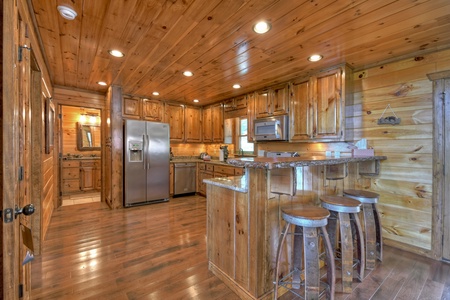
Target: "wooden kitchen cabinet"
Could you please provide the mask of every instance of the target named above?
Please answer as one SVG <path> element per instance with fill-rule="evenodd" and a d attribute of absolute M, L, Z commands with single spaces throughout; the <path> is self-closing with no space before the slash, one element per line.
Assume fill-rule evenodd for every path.
<path fill-rule="evenodd" d="M 173 163 L 170 163 L 169 176 L 169 194 L 172 195 L 174 194 L 174 167 Z"/>
<path fill-rule="evenodd" d="M 224 139 L 224 114 L 223 105 L 221 102 L 220 104 L 212 105 L 211 109 L 213 110 L 211 111 L 212 117 L 212 136 L 213 142 L 219 143 L 223 143 Z"/>
<path fill-rule="evenodd" d="M 211 106 L 207 106 L 209 107 L 204 107 L 202 111 L 202 142 L 213 142 L 212 118 L 212 110 Z"/>
<path fill-rule="evenodd" d="M 142 107 L 141 103 L 141 99 L 138 97 L 127 96 L 123 96 L 122 115 L 126 118 L 140 119 L 141 117 L 141 107 Z"/>
<path fill-rule="evenodd" d="M 62 172 L 61 176 L 62 180 L 62 184 L 61 191 L 63 195 L 81 191 L 80 190 L 80 161 L 62 161 Z"/>
<path fill-rule="evenodd" d="M 142 117 L 144 120 L 156 122 L 162 122 L 163 118 L 163 113 L 164 107 L 163 102 L 162 102 L 158 100 L 147 99 L 143 99 L 142 102 Z"/>
<path fill-rule="evenodd" d="M 197 192 L 202 195 L 206 197 L 206 184 L 202 181 L 205 179 L 213 178 L 213 166 L 212 164 L 202 163 L 198 163 L 197 168 L 198 179 L 197 184 Z"/>
<path fill-rule="evenodd" d="M 80 190 L 83 191 L 89 191 L 94 189 L 95 183 L 94 174 L 94 170 L 93 166 L 82 166 L 80 169 Z"/>
<path fill-rule="evenodd" d="M 62 191 L 61 191 L 63 195 L 90 191 L 101 191 L 101 169 L 100 160 L 92 160 L 63 160 L 62 163 Z"/>
<path fill-rule="evenodd" d="M 164 110 L 164 121 L 170 125 L 170 142 L 183 142 L 185 135 L 185 114 L 184 105 L 179 104 L 175 103 L 165 103 Z"/>
<path fill-rule="evenodd" d="M 289 113 L 289 86 L 288 82 L 283 84 L 266 89 L 255 92 L 255 104 L 254 102 L 255 116 L 257 118 L 261 118 L 268 117 L 274 115 L 281 115 Z"/>
<path fill-rule="evenodd" d="M 247 97 L 246 95 L 243 95 L 230 99 L 224 101 L 224 112 L 228 112 L 236 110 L 245 109 L 247 106 Z"/>
<path fill-rule="evenodd" d="M 209 106 L 203 108 L 203 119 L 202 130 L 203 128 L 202 141 L 205 142 L 210 142 L 223 143 L 224 139 L 224 112 L 223 103 L 213 105 Z"/>
<path fill-rule="evenodd" d="M 346 65 L 322 72 L 309 78 L 300 79 L 293 82 L 291 86 L 290 134 L 290 142 L 313 141 L 341 141 L 345 139 L 345 99 L 351 97 L 351 89 L 350 85 L 351 69 Z"/>
<path fill-rule="evenodd" d="M 198 107 L 194 107 L 186 106 L 185 109 L 185 142 L 202 142 L 202 109 Z"/>

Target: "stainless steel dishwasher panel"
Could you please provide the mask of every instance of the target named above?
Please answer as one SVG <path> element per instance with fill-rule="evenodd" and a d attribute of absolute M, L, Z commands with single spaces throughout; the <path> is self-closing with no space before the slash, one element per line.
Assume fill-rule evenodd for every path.
<path fill-rule="evenodd" d="M 174 163 L 174 196 L 182 195 L 184 194 L 195 193 L 196 189 L 196 163 Z"/>

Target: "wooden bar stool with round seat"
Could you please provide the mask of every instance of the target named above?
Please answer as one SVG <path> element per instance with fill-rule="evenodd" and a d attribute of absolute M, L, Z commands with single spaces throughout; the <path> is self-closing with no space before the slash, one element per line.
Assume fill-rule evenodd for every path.
<path fill-rule="evenodd" d="M 345 293 L 352 293 L 353 269 L 357 265 L 357 277 L 361 282 L 364 277 L 364 268 L 365 264 L 364 255 L 364 241 L 363 234 L 358 214 L 360 211 L 361 202 L 347 197 L 330 195 L 331 196 L 321 196 L 320 199 L 323 207 L 330 211 L 327 228 L 331 244 L 333 248 L 336 260 L 340 261 L 342 284 L 342 291 Z M 337 227 L 339 221 L 339 235 L 340 247 L 339 251 L 335 251 Z"/>
<path fill-rule="evenodd" d="M 379 198 L 379 194 L 372 192 L 360 190 L 348 189 L 343 192 L 344 196 L 360 201 L 362 206 L 364 221 L 365 243 L 365 251 L 366 249 L 365 261 L 367 269 L 374 269 L 376 258 L 382 261 L 382 247 L 383 249 L 382 234 L 381 219 L 376 205 Z"/>
<path fill-rule="evenodd" d="M 282 217 L 286 222 L 279 239 L 276 260 L 274 288 L 274 299 L 278 299 L 278 290 L 279 286 L 283 286 L 297 296 L 307 299 L 317 299 L 325 293 L 328 299 L 334 299 L 335 281 L 335 268 L 334 257 L 331 246 L 326 227 L 328 218 L 330 214 L 329 211 L 321 207 L 304 205 L 299 205 L 280 209 L 282 212 Z M 287 275 L 279 275 L 282 249 L 291 224 L 295 226 L 293 253 L 293 260 Z M 320 257 L 321 253 L 320 244 L 321 239 L 325 248 L 327 271 L 327 282 L 321 281 L 320 270 Z M 304 272 L 304 280 L 301 279 L 302 268 Z"/>

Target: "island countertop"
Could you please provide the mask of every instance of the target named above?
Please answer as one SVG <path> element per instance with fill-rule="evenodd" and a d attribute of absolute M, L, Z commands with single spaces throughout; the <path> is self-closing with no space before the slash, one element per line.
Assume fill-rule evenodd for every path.
<path fill-rule="evenodd" d="M 302 155 L 298 157 L 276 157 L 234 158 L 228 159 L 228 164 L 238 167 L 261 169 L 266 169 L 289 168 L 306 166 L 329 165 L 334 165 L 344 163 L 348 163 L 370 161 L 375 161 L 386 160 L 387 156 L 344 156 L 340 157 L 322 156 L 314 156 Z"/>

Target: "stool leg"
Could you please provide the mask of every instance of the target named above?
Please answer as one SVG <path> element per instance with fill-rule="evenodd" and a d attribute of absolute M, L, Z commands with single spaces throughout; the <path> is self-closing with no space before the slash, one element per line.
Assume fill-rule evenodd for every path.
<path fill-rule="evenodd" d="M 365 230 L 366 252 L 366 269 L 375 269 L 376 247 L 376 235 L 375 220 L 374 213 L 372 208 L 372 204 L 366 203 L 363 204 L 364 224 Z"/>
<path fill-rule="evenodd" d="M 301 249 L 303 249 L 302 240 L 302 227 L 298 226 L 295 226 L 294 244 L 293 247 L 294 251 L 293 252 L 293 266 L 292 283 L 292 287 L 295 289 L 299 289 L 301 284 L 301 280 L 302 260 L 302 253 Z"/>
<path fill-rule="evenodd" d="M 303 230 L 304 255 L 305 269 L 305 299 L 318 299 L 320 290 L 320 275 L 319 252 L 319 241 L 317 233 L 317 228 L 304 227 Z"/>
<path fill-rule="evenodd" d="M 329 235 L 330 243 L 334 254 L 336 250 L 336 236 L 337 220 L 338 216 L 336 212 L 330 210 L 330 215 L 328 219 L 328 223 L 326 227 L 328 232 L 328 237 Z"/>
<path fill-rule="evenodd" d="M 276 300 L 278 297 L 278 290 L 279 280 L 278 276 L 279 272 L 279 267 L 281 256 L 282 251 L 281 250 L 285 240 L 288 229 L 289 229 L 290 223 L 286 223 L 284 227 L 280 236 L 277 250 L 276 263 L 275 273 L 274 286 L 274 299 Z"/>
<path fill-rule="evenodd" d="M 377 256 L 379 261 L 382 261 L 383 257 L 382 249 L 383 249 L 382 233 L 382 229 L 380 215 L 378 211 L 377 206 L 376 204 L 372 204 L 374 214 L 376 230 L 376 240 Z"/>
<path fill-rule="evenodd" d="M 353 228 L 356 242 L 356 246 L 357 258 L 359 261 L 359 268 L 357 272 L 359 281 L 362 282 L 363 278 L 364 278 L 365 260 L 365 249 L 364 242 L 363 233 L 361 225 L 360 220 L 357 214 L 351 213 L 353 214 L 350 214 L 351 221 L 355 228 Z"/>
<path fill-rule="evenodd" d="M 349 214 L 347 213 L 339 213 L 340 228 L 341 242 L 341 263 L 342 285 L 342 291 L 345 293 L 352 293 L 353 271 L 353 239 L 350 221 Z"/>
<path fill-rule="evenodd" d="M 326 227 L 325 226 L 320 228 L 321 229 L 324 242 L 325 252 L 326 250 L 327 264 L 327 280 L 329 287 L 327 295 L 327 299 L 334 300 L 335 288 L 335 259 L 333 250 L 329 237 Z"/>

